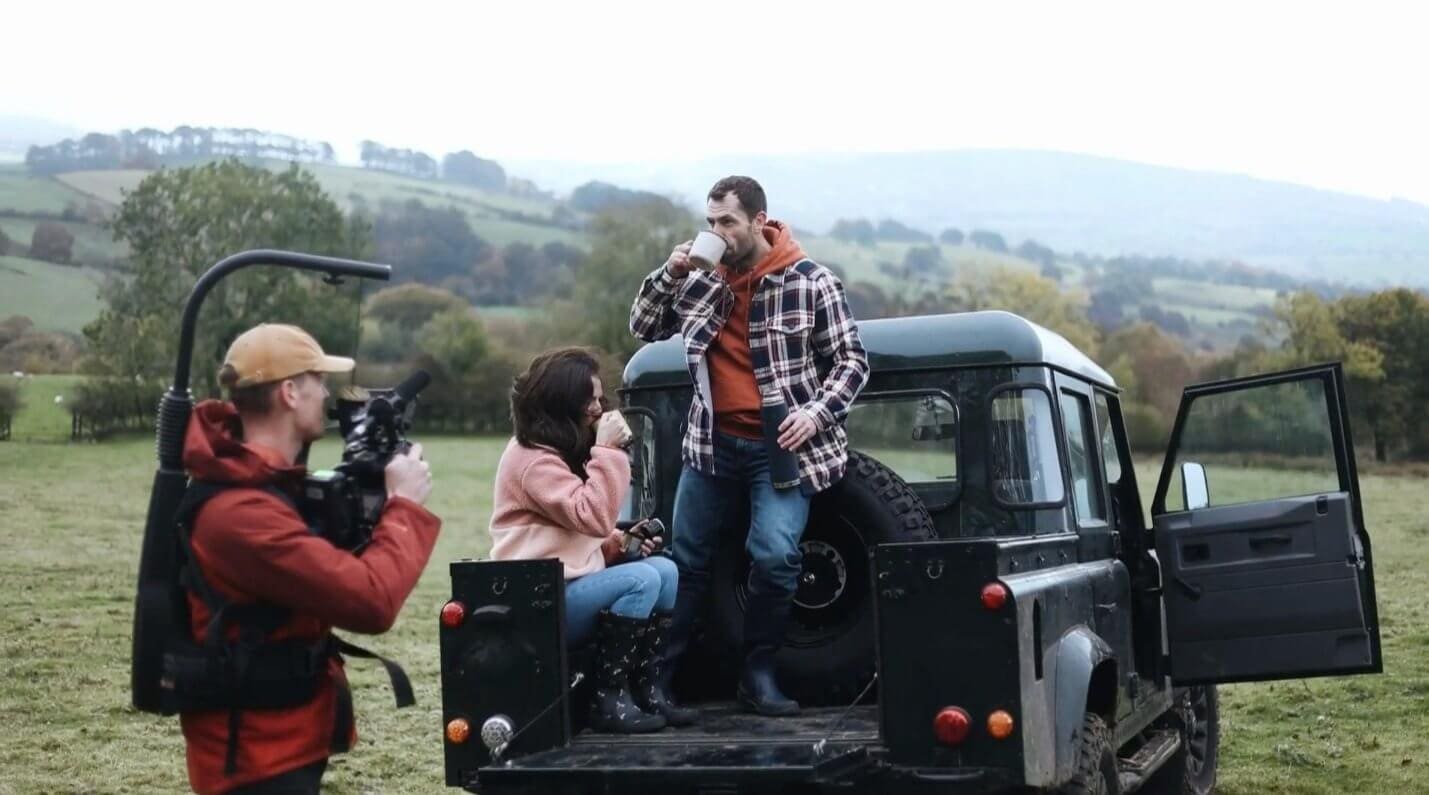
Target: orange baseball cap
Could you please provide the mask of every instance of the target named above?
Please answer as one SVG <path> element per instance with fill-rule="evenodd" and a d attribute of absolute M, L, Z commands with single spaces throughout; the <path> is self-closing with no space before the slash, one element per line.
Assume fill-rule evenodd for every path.
<path fill-rule="evenodd" d="M 237 337 L 228 349 L 219 380 L 225 388 L 233 389 L 278 381 L 307 372 L 336 373 L 352 371 L 356 363 L 350 358 L 326 355 L 312 336 L 296 326 L 283 324 L 260 324 Z"/>

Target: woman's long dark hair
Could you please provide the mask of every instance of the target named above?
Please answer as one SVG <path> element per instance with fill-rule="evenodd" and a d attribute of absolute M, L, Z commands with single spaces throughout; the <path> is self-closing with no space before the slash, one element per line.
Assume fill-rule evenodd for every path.
<path fill-rule="evenodd" d="M 511 394 L 511 413 L 517 442 L 526 447 L 544 446 L 555 450 L 576 475 L 587 480 L 585 465 L 589 460 L 595 436 L 588 423 L 587 409 L 594 394 L 592 377 L 599 374 L 598 361 L 583 348 L 562 348 L 543 353 L 533 360 L 525 373 L 515 378 Z"/>

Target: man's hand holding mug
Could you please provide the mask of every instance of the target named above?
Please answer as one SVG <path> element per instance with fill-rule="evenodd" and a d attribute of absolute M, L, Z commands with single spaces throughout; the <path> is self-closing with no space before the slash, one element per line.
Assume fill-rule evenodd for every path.
<path fill-rule="evenodd" d="M 720 261 L 726 251 L 727 245 L 724 239 L 713 232 L 705 230 L 698 233 L 694 239 L 681 244 L 675 247 L 665 265 L 666 269 L 676 278 L 684 278 L 695 268 L 710 270 Z"/>

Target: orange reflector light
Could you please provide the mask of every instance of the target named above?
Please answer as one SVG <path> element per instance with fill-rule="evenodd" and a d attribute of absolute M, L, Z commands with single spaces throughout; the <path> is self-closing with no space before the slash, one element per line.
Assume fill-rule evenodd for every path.
<path fill-rule="evenodd" d="M 442 625 L 449 628 L 455 628 L 460 626 L 464 621 L 466 612 L 463 604 L 454 600 L 446 603 L 441 609 L 440 618 Z"/>
<path fill-rule="evenodd" d="M 934 722 L 934 733 L 937 740 L 944 745 L 953 746 L 960 744 L 965 740 L 969 733 L 971 723 L 969 715 L 959 707 L 950 706 L 943 709 L 936 714 Z"/>
<path fill-rule="evenodd" d="M 454 718 L 446 724 L 445 733 L 447 739 L 454 744 L 460 744 L 465 742 L 470 736 L 471 732 L 471 728 L 468 722 L 462 718 Z"/>
<path fill-rule="evenodd" d="M 1013 733 L 1014 723 L 1012 716 L 1008 712 L 1001 710 L 996 710 L 989 715 L 987 721 L 987 730 L 992 737 L 999 740 L 1005 739 Z"/>
<path fill-rule="evenodd" d="M 1008 591 L 1006 587 L 1000 583 L 994 582 L 983 587 L 981 594 L 981 601 L 984 607 L 989 610 L 995 610 L 999 609 L 1006 603 L 1008 596 Z"/>

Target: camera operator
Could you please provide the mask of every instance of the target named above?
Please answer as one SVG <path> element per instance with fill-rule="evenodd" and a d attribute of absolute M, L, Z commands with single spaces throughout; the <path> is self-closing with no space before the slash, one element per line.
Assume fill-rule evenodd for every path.
<path fill-rule="evenodd" d="M 353 359 L 325 355 L 314 338 L 294 325 L 262 324 L 240 335 L 229 349 L 218 377 L 232 402 L 209 400 L 196 405 L 186 432 L 183 461 L 193 482 L 223 487 L 200 504 L 188 525 L 189 545 L 203 588 L 220 597 L 221 629 L 230 640 L 254 629 L 233 616 L 227 607 L 249 608 L 273 616 L 260 643 L 301 642 L 318 651 L 315 693 L 302 704 L 283 708 L 245 708 L 180 713 L 191 786 L 199 793 L 317 792 L 329 755 L 349 750 L 356 738 L 351 696 L 331 632 L 333 628 L 376 634 L 388 631 L 420 577 L 437 539 L 441 521 L 422 506 L 431 489 L 430 471 L 418 445 L 393 458 L 385 470 L 387 501 L 369 544 L 358 555 L 337 547 L 310 528 L 295 506 L 306 469 L 298 462 L 306 445 L 324 435 L 325 374 L 351 371 Z M 214 603 L 186 584 L 195 640 L 209 633 Z"/>

